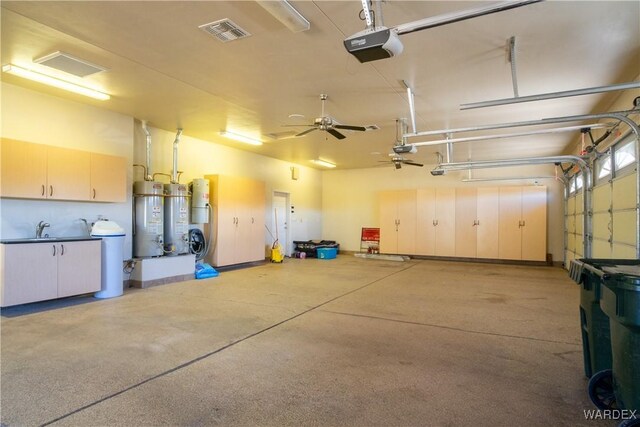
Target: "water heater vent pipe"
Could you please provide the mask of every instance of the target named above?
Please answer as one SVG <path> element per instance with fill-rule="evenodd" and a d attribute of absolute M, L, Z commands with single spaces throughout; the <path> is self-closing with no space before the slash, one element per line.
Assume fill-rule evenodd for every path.
<path fill-rule="evenodd" d="M 142 120 L 142 129 L 146 136 L 146 172 L 145 181 L 152 181 L 153 179 L 151 169 L 151 136 L 149 131 L 147 127 L 147 122 Z"/>
<path fill-rule="evenodd" d="M 178 146 L 183 129 L 182 128 L 178 128 L 176 136 L 173 145 L 173 167 L 171 179 L 171 183 L 175 184 L 179 183 L 178 176 L 178 170 L 177 172 L 178 165 Z"/>

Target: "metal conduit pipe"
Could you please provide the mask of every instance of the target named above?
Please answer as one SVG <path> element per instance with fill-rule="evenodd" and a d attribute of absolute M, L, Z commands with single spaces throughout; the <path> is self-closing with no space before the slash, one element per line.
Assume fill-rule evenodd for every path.
<path fill-rule="evenodd" d="M 152 181 L 153 179 L 151 171 L 151 136 L 149 131 L 147 127 L 147 122 L 142 120 L 142 129 L 146 136 L 146 161 L 145 165 L 146 171 L 145 181 Z"/>
<path fill-rule="evenodd" d="M 592 225 L 590 209 L 591 203 L 591 169 L 586 160 L 580 156 L 566 155 L 561 156 L 541 157 L 511 159 L 491 161 L 476 161 L 449 163 L 443 163 L 437 166 L 434 171 L 460 170 L 473 169 L 505 167 L 516 166 L 545 164 L 568 163 L 575 164 L 580 168 L 583 179 L 583 234 L 583 252 L 585 258 L 591 258 L 591 245 Z M 441 175 L 441 173 L 431 171 L 435 175 Z"/>
<path fill-rule="evenodd" d="M 171 183 L 176 184 L 178 183 L 178 170 L 177 172 L 178 164 L 178 145 L 183 129 L 179 128 L 176 135 L 175 139 L 173 143 L 173 169 L 171 179 Z"/>

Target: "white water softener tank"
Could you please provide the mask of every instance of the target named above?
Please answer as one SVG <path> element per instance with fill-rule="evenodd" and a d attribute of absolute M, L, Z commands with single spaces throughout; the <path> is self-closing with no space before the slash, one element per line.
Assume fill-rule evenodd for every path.
<path fill-rule="evenodd" d="M 133 256 L 138 258 L 162 256 L 164 253 L 163 249 L 164 239 L 164 211 L 163 207 L 164 203 L 163 184 L 159 182 L 151 181 L 136 181 L 134 184 L 134 199 L 135 219 Z"/>
<path fill-rule="evenodd" d="M 185 184 L 164 184 L 165 201 L 164 210 L 164 232 L 165 254 L 171 256 L 189 253 L 189 193 Z"/>
<path fill-rule="evenodd" d="M 91 232 L 91 236 L 101 238 L 101 265 L 102 269 L 101 276 L 101 290 L 93 295 L 97 298 L 111 298 L 123 295 L 123 255 L 125 235 L 125 230 L 116 223 L 112 221 L 104 220 L 99 220 L 93 226 Z"/>
<path fill-rule="evenodd" d="M 191 191 L 191 224 L 203 224 L 209 222 L 209 211 L 208 207 L 209 201 L 209 180 L 200 178 L 197 178 L 192 181 L 190 185 Z"/>

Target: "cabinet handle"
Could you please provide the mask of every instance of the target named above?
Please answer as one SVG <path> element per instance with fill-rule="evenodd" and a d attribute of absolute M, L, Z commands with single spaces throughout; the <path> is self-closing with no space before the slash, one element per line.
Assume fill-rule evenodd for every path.
<path fill-rule="evenodd" d="M 96 197 L 96 191 L 94 187 L 93 192 L 93 199 L 97 198 Z"/>
<path fill-rule="evenodd" d="M 57 246 L 53 245 L 53 256 L 57 255 L 56 254 L 56 247 Z"/>
<path fill-rule="evenodd" d="M 478 219 L 476 222 L 476 225 L 480 225 L 480 221 Z"/>
<path fill-rule="evenodd" d="M 53 187 L 51 184 L 49 187 L 49 196 L 51 197 L 53 194 Z"/>
<path fill-rule="evenodd" d="M 61 244 L 61 256 L 64 255 L 64 246 L 65 245 Z"/>
<path fill-rule="evenodd" d="M 524 220 L 523 219 L 522 224 L 523 227 L 527 225 L 526 224 Z"/>
<path fill-rule="evenodd" d="M 44 183 L 41 187 L 41 195 L 44 196 L 45 196 L 45 187 Z"/>
<path fill-rule="evenodd" d="M 254 224 L 254 220 L 253 216 L 251 220 L 252 224 Z"/>
<path fill-rule="evenodd" d="M 433 226 L 437 226 L 439 222 L 437 221 L 439 220 L 434 220 L 432 221 L 433 225 Z"/>

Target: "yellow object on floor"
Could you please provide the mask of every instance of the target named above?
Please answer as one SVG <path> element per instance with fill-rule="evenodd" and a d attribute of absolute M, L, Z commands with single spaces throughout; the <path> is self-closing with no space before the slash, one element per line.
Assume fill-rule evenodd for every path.
<path fill-rule="evenodd" d="M 284 258 L 284 255 L 278 242 L 277 240 L 273 245 L 272 247 L 271 254 L 271 262 L 276 263 L 282 263 Z"/>

